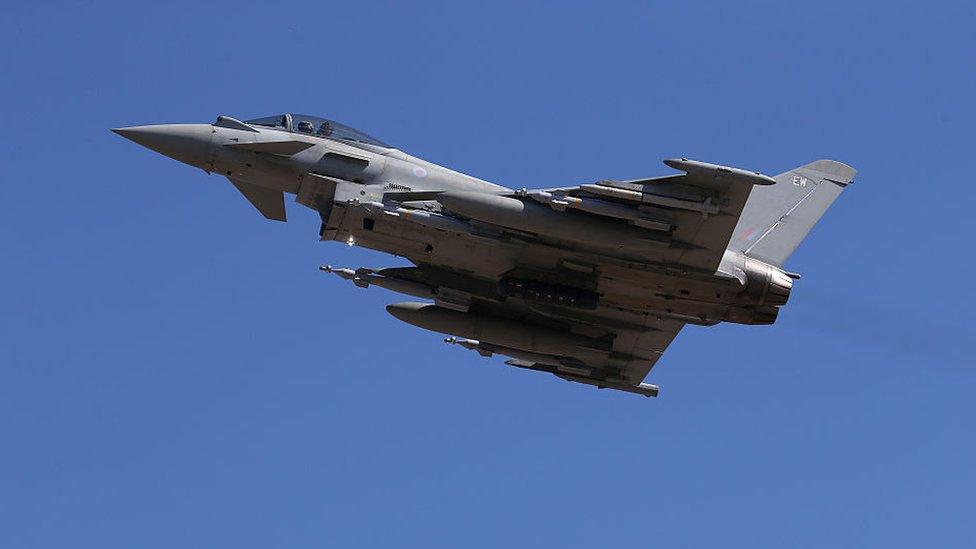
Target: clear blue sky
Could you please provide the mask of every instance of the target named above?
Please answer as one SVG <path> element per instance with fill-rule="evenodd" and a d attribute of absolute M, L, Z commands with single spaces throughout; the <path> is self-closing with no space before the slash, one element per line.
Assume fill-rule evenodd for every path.
<path fill-rule="evenodd" d="M 679 547 L 973 547 L 976 476 L 973 245 L 976 12 L 970 2 L 773 2 L 618 4 L 493 2 L 477 8 L 445 3 L 310 2 L 272 10 L 243 2 L 10 4 L 0 14 L 2 196 L 0 203 L 0 547 L 11 548 L 650 546 Z M 650 376 L 663 392 L 656 400 L 575 385 L 480 358 L 389 316 L 382 307 L 401 298 L 380 289 L 361 290 L 316 271 L 319 264 L 383 267 L 403 262 L 374 252 L 317 241 L 317 214 L 293 206 L 288 224 L 266 222 L 222 179 L 153 154 L 107 131 L 111 127 L 144 123 L 212 121 L 219 114 L 250 118 L 287 110 L 333 117 L 433 161 L 513 187 L 551 186 L 670 173 L 659 160 L 677 155 L 776 173 L 818 158 L 836 158 L 856 166 L 861 174 L 787 265 L 804 275 L 775 327 L 686 328 Z"/>

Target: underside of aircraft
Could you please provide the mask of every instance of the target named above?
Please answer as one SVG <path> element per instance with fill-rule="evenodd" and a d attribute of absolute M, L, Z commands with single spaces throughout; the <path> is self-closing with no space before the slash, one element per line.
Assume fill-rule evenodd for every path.
<path fill-rule="evenodd" d="M 321 268 L 361 287 L 377 286 L 423 300 L 388 305 L 388 312 L 404 322 L 450 336 L 445 340 L 488 357 L 502 354 L 509 365 L 553 374 L 566 380 L 656 397 L 659 388 L 643 381 L 685 324 L 708 326 L 719 323 L 772 324 L 789 298 L 797 274 L 784 270 L 784 263 L 841 192 L 854 181 L 855 170 L 842 162 L 821 159 L 774 176 L 682 158 L 664 160 L 677 174 L 630 180 L 607 180 L 547 189 L 510 189 L 419 159 L 349 126 L 320 117 L 286 114 L 244 121 L 222 116 L 212 124 L 173 124 L 113 129 L 128 139 L 183 162 L 223 176 L 267 219 L 286 221 L 285 195 L 320 214 L 320 240 L 334 240 L 407 258 L 414 266 L 390 268 Z"/>

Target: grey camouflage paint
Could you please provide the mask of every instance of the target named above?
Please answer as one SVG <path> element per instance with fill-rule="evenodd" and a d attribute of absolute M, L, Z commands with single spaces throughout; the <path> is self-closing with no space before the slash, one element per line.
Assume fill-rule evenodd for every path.
<path fill-rule="evenodd" d="M 855 174 L 855 169 L 834 160 L 819 160 L 771 178 L 755 172 L 684 159 L 667 159 L 668 165 L 684 173 L 631 181 L 608 180 L 556 189 L 514 190 L 433 164 L 370 139 L 345 138 L 338 134 L 296 131 L 303 115 L 288 115 L 287 127 L 250 124 L 222 115 L 215 123 L 137 126 L 112 130 L 124 137 L 174 159 L 223 176 L 267 219 L 286 221 L 285 193 L 320 214 L 320 239 L 339 241 L 405 257 L 416 266 L 387 269 L 322 268 L 363 288 L 374 285 L 430 301 L 392 304 L 387 311 L 405 322 L 453 336 L 446 341 L 485 355 L 504 354 L 512 366 L 551 373 L 566 380 L 656 397 L 659 388 L 642 381 L 684 325 L 710 326 L 722 322 L 771 325 L 790 294 L 795 276 L 781 267 Z"/>

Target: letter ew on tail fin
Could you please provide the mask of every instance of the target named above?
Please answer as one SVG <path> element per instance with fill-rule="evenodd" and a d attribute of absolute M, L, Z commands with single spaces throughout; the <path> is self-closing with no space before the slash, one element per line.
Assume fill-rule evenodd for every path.
<path fill-rule="evenodd" d="M 729 248 L 773 265 L 782 266 L 833 202 L 848 185 L 853 182 L 856 170 L 846 164 L 832 160 L 819 160 L 774 177 L 777 184 L 753 188 L 731 238 Z"/>

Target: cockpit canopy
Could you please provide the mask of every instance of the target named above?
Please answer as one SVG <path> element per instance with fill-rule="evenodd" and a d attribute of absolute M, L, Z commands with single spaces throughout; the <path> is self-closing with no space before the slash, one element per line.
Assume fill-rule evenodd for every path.
<path fill-rule="evenodd" d="M 298 114 L 284 114 L 282 115 L 246 120 L 246 124 L 269 127 L 281 130 L 361 143 L 387 148 L 393 147 L 376 139 L 360 131 L 335 121 L 313 116 Z"/>

